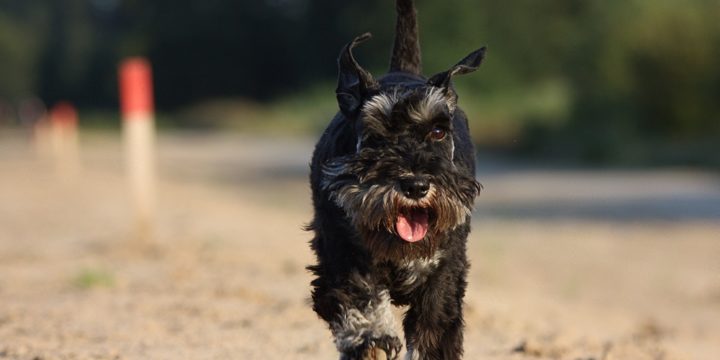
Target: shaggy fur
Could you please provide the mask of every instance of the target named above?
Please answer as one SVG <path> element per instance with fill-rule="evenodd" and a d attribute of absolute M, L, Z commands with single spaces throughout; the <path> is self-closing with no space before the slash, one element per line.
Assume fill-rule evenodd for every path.
<path fill-rule="evenodd" d="M 481 187 L 474 177 L 474 152 L 465 115 L 457 106 L 457 96 L 451 85 L 451 77 L 476 70 L 484 57 L 485 47 L 473 52 L 451 68 L 427 79 L 420 74 L 420 57 L 415 10 L 411 0 L 397 0 L 398 17 L 390 72 L 377 80 L 354 60 L 352 49 L 369 38 L 369 34 L 361 35 L 344 47 L 338 59 L 339 74 L 336 94 L 340 110 L 319 140 L 312 159 L 310 180 L 315 214 L 309 229 L 315 232 L 311 245 L 317 256 L 317 264 L 308 267 L 316 277 L 312 282 L 313 309 L 329 326 L 342 359 L 372 359 L 381 351 L 390 359 L 396 359 L 403 345 L 396 332 L 390 305 L 409 305 L 403 321 L 408 359 L 459 359 L 462 355 L 462 307 L 468 266 L 465 251 L 473 203 Z M 399 230 L 402 222 L 424 230 L 410 233 Z"/>

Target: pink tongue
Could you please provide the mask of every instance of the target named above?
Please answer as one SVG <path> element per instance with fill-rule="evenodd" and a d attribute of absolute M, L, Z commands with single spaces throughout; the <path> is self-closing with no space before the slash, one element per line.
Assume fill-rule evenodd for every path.
<path fill-rule="evenodd" d="M 426 235 L 428 228 L 428 214 L 426 210 L 412 210 L 407 214 L 400 214 L 397 219 L 396 226 L 396 230 L 399 236 L 404 240 L 408 242 L 416 242 L 422 240 Z"/>

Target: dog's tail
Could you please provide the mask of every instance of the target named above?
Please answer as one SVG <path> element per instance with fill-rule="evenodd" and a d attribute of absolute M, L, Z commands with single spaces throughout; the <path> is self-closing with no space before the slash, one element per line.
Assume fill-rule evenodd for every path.
<path fill-rule="evenodd" d="M 396 0 L 396 10 L 397 14 L 395 39 L 390 64 L 390 71 L 401 71 L 419 75 L 421 72 L 421 59 L 419 41 L 419 34 L 417 22 L 417 13 L 414 5 L 413 0 Z"/>

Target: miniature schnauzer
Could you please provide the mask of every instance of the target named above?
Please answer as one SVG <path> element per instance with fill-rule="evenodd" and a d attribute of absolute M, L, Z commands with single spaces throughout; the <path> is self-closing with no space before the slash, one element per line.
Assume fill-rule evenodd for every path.
<path fill-rule="evenodd" d="M 473 203 L 481 188 L 475 177 L 474 149 L 469 134 L 467 117 L 457 106 L 457 95 L 451 84 L 452 76 L 476 71 L 485 56 L 485 48 L 474 51 L 448 70 L 428 78 L 422 77 L 416 13 L 412 0 L 397 0 L 396 36 L 388 73 L 377 80 L 357 63 L 352 53 L 355 46 L 371 37 L 367 32 L 343 47 L 338 59 L 339 74 L 336 94 L 339 110 L 317 144 L 312 160 L 310 177 L 315 217 L 308 228 L 315 232 L 311 245 L 318 263 L 307 268 L 317 277 L 311 282 L 313 310 L 328 323 L 341 359 L 397 359 L 402 346 L 390 305 L 408 305 L 403 324 L 408 359 L 459 359 L 463 351 L 463 321 L 462 310 L 467 274 L 466 243 Z"/>

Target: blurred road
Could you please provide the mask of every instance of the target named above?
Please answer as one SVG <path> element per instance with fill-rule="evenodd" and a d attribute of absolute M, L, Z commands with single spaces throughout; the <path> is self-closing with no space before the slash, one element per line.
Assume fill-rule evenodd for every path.
<path fill-rule="evenodd" d="M 481 155 L 478 159 L 478 178 L 485 187 L 477 201 L 477 214 L 481 217 L 508 219 L 558 220 L 567 219 L 619 221 L 623 222 L 654 221 L 720 220 L 720 174 L 687 169 L 582 169 L 545 167 L 540 163 L 520 163 Z M 231 138 L 195 136 L 166 139 L 169 145 L 182 140 L 186 146 L 170 146 L 163 154 L 163 163 L 169 173 L 182 177 L 208 177 L 239 186 L 255 183 L 259 180 L 277 182 L 306 181 L 314 139 L 261 139 L 250 137 Z"/>

